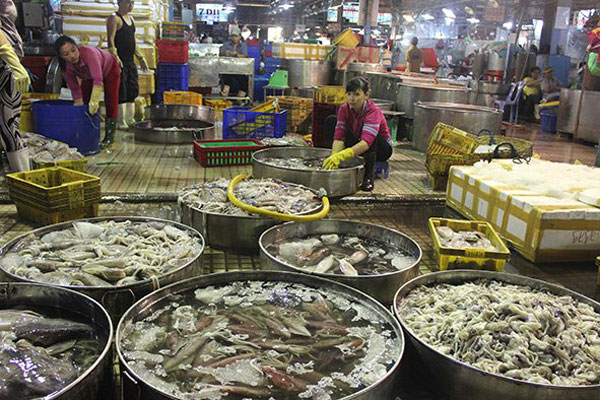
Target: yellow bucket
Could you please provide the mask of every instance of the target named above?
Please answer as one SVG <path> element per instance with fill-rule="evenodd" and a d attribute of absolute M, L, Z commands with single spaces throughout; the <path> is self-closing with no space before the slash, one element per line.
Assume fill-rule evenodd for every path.
<path fill-rule="evenodd" d="M 358 38 L 356 36 L 352 30 L 349 28 L 342 32 L 334 39 L 333 44 L 339 46 L 354 48 L 358 46 L 359 42 Z"/>

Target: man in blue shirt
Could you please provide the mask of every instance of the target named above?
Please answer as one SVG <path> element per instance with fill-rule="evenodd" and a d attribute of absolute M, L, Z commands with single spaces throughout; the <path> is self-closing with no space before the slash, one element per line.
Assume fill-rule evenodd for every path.
<path fill-rule="evenodd" d="M 230 57 L 247 58 L 247 44 L 241 41 L 241 33 L 238 27 L 231 28 L 230 36 L 230 40 L 223 44 L 220 49 L 220 56 L 225 57 Z M 221 93 L 222 96 L 228 96 L 230 92 L 235 94 L 239 97 L 245 97 L 248 89 L 248 81 L 246 76 L 240 75 L 230 75 L 228 74 L 223 76 L 223 83 L 224 81 L 223 89 Z"/>

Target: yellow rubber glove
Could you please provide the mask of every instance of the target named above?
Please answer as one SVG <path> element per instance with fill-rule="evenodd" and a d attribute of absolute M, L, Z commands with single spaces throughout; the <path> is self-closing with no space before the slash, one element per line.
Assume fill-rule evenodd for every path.
<path fill-rule="evenodd" d="M 83 99 L 75 99 L 74 101 L 74 105 L 77 106 L 82 106 L 83 104 Z"/>
<path fill-rule="evenodd" d="M 123 67 L 123 64 L 120 58 L 119 58 L 117 49 L 114 47 L 109 47 L 108 50 L 109 53 L 113 54 L 116 59 L 118 63 L 121 68 Z"/>
<path fill-rule="evenodd" d="M 143 71 L 148 71 L 149 69 L 148 64 L 144 56 L 136 47 L 135 54 L 139 64 Z"/>
<path fill-rule="evenodd" d="M 98 85 L 94 85 L 91 94 L 89 104 L 89 113 L 92 115 L 96 114 L 99 108 L 99 104 L 103 93 L 103 86 Z"/>
<path fill-rule="evenodd" d="M 347 148 L 339 152 L 332 155 L 323 161 L 323 167 L 328 170 L 333 170 L 339 168 L 340 163 L 351 159 L 355 157 L 355 154 L 352 148 Z"/>
<path fill-rule="evenodd" d="M 345 146 L 344 143 L 344 142 L 338 140 L 334 140 L 331 154 L 333 155 L 343 150 Z"/>
<path fill-rule="evenodd" d="M 14 83 L 15 81 L 15 89 L 22 93 L 28 92 L 30 84 L 30 80 L 29 75 L 23 66 L 20 62 L 18 57 L 11 45 L 8 42 L 0 46 L 0 56 L 8 65 L 12 72 Z"/>

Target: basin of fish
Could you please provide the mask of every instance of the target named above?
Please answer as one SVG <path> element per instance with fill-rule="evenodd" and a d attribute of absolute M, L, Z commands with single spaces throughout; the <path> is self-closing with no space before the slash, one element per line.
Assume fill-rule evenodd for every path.
<path fill-rule="evenodd" d="M 103 336 L 100 329 L 89 323 L 82 322 L 73 316 L 61 312 L 62 316 L 57 314 L 57 310 L 35 308 L 25 306 L 17 308 L 0 309 L 0 399 L 31 399 L 48 398 L 64 389 L 91 368 L 100 356 L 107 344 L 108 338 Z"/>
<path fill-rule="evenodd" d="M 269 279 L 246 280 L 242 278 L 179 291 L 173 290 L 154 304 L 146 300 L 149 309 L 134 306 L 124 317 L 118 329 L 117 346 L 120 356 L 130 370 L 144 382 L 167 395 L 180 399 L 240 400 L 245 399 L 342 399 L 368 391 L 370 386 L 382 383 L 398 365 L 403 351 L 403 337 L 394 320 L 382 307 L 357 291 L 319 278 L 309 278 L 319 282 L 315 286 L 302 283 L 308 278 L 300 274 L 270 272 Z M 294 276 L 296 281 L 286 281 L 279 276 Z"/>
<path fill-rule="evenodd" d="M 533 279 L 489 272 L 470 273 L 464 280 L 453 279 L 453 272 L 436 273 L 427 284 L 408 283 L 409 289 L 401 288 L 396 300 L 396 312 L 403 327 L 437 353 L 488 374 L 517 381 L 516 387 L 522 389 L 525 384 L 531 384 L 539 388 L 566 387 L 576 390 L 590 388 L 600 394 L 600 304 L 577 294 L 569 294 L 566 289 L 556 287 Z M 546 394 L 534 398 L 569 398 L 566 392 L 557 392 L 555 397 Z M 594 395 L 578 397 L 573 398 L 598 398 Z M 429 278 L 421 276 L 412 282 Z M 466 271 L 454 271 L 461 275 Z"/>
<path fill-rule="evenodd" d="M 121 287 L 160 277 L 191 264 L 201 255 L 204 245 L 203 238 L 195 231 L 183 225 L 164 220 L 145 218 L 126 217 L 117 219 L 103 218 L 76 221 L 43 228 L 24 235 L 6 245 L 1 254 L 0 267 L 9 274 L 27 280 L 69 287 Z"/>
<path fill-rule="evenodd" d="M 265 157 L 260 160 L 264 163 L 272 166 L 293 169 L 311 171 L 328 171 L 323 167 L 323 163 L 326 157 L 312 157 L 300 158 L 294 157 L 290 158 L 280 157 Z M 356 166 L 356 163 L 351 161 L 346 161 L 339 164 L 339 169 L 352 168 Z"/>
<path fill-rule="evenodd" d="M 349 276 L 374 275 L 393 273 L 413 267 L 418 260 L 416 256 L 402 249 L 393 247 L 388 244 L 373 238 L 363 237 L 353 234 L 332 234 L 315 234 L 304 237 L 290 238 L 282 238 L 266 246 L 266 251 L 281 261 L 301 270 L 312 273 L 329 274 L 339 274 Z"/>
<path fill-rule="evenodd" d="M 234 193 L 237 198 L 247 204 L 264 209 L 281 213 L 298 215 L 316 212 L 322 207 L 321 198 L 324 194 L 300 185 L 280 181 L 276 179 L 246 179 L 241 181 L 235 186 Z M 260 217 L 257 215 L 249 213 L 229 202 L 227 195 L 227 190 L 230 180 L 225 178 L 221 178 L 216 180 L 184 188 L 179 192 L 178 203 L 205 212 L 226 215 L 249 217 L 247 216 Z"/>

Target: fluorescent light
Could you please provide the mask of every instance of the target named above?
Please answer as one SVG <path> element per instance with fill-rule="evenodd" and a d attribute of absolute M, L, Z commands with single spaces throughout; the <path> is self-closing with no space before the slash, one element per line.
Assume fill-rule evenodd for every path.
<path fill-rule="evenodd" d="M 505 23 L 504 22 L 503 27 L 507 30 L 511 30 L 513 27 L 513 23 L 510 21 Z"/>
<path fill-rule="evenodd" d="M 476 24 L 480 22 L 480 20 L 476 18 L 472 17 L 473 18 L 467 18 L 467 21 L 471 23 L 472 24 Z"/>
<path fill-rule="evenodd" d="M 284 4 L 279 6 L 285 10 L 287 10 L 294 7 L 294 5 L 292 4 Z"/>
<path fill-rule="evenodd" d="M 456 18 L 456 15 L 454 13 L 451 9 L 443 8 L 442 11 L 447 18 L 451 18 L 454 19 Z"/>
<path fill-rule="evenodd" d="M 428 14 L 425 14 L 421 15 L 421 17 L 423 20 L 432 20 L 435 18 L 432 15 Z"/>
<path fill-rule="evenodd" d="M 415 22 L 415 21 L 412 15 L 406 14 L 404 15 L 403 16 L 404 20 L 409 23 L 411 23 Z"/>

